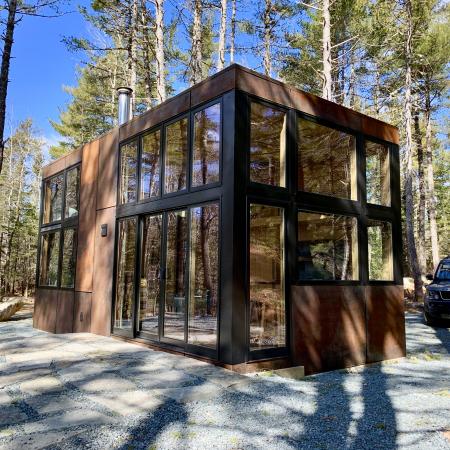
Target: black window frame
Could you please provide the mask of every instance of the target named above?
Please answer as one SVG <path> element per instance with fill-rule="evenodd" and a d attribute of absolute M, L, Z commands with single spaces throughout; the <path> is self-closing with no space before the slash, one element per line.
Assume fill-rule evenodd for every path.
<path fill-rule="evenodd" d="M 75 264 L 74 283 L 74 287 L 62 287 L 61 284 L 64 230 L 70 228 L 77 230 L 77 237 L 74 250 L 75 256 L 75 261 L 77 260 L 78 244 L 78 234 L 80 210 L 81 175 L 82 163 L 76 163 L 55 174 L 41 180 L 41 188 L 39 222 L 38 244 L 36 278 L 36 287 L 42 289 L 54 289 L 68 291 L 74 291 L 76 284 L 76 266 Z M 40 284 L 42 235 L 50 233 L 56 231 L 60 231 L 60 237 L 58 255 L 58 265 L 57 286 L 48 286 Z M 55 221 L 51 223 L 43 223 L 44 206 L 45 196 L 45 183 L 53 177 L 63 175 L 63 188 L 62 207 L 61 220 Z M 79 169 L 78 198 L 78 203 L 79 207 L 78 214 L 69 218 L 65 219 L 67 180 L 67 173 L 74 169 Z"/>
<path fill-rule="evenodd" d="M 187 194 L 193 194 L 197 192 L 221 187 L 223 182 L 223 153 L 224 119 L 224 107 L 223 96 L 221 95 L 179 114 L 161 122 L 120 142 L 119 147 L 119 152 L 117 176 L 117 192 L 116 203 L 119 210 L 119 215 L 124 211 L 131 211 L 133 207 L 140 206 L 145 204 L 155 202 L 160 202 L 172 197 L 183 196 Z M 219 181 L 198 186 L 192 186 L 193 145 L 194 135 L 194 114 L 217 104 L 220 104 L 220 133 L 219 156 Z M 181 190 L 168 193 L 164 192 L 165 174 L 166 140 L 166 128 L 174 123 L 187 117 L 187 140 L 188 146 L 186 172 L 186 187 Z M 159 160 L 160 168 L 159 195 L 148 198 L 141 198 L 142 164 L 142 140 L 144 136 L 158 130 L 160 131 L 160 151 Z M 122 160 L 120 154 L 122 146 L 129 144 L 136 140 L 137 150 L 137 166 L 136 175 L 137 179 L 136 186 L 137 192 L 135 201 L 125 203 L 121 203 L 121 181 L 120 177 Z"/>

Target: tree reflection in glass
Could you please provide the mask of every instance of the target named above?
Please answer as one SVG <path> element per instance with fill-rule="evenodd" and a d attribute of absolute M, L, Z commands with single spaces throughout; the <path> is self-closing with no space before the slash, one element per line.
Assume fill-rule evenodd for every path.
<path fill-rule="evenodd" d="M 51 223 L 56 221 L 60 221 L 62 217 L 62 199 L 63 193 L 64 175 L 60 174 L 49 179 L 45 181 L 44 190 L 43 221 L 42 219 L 43 224 Z"/>
<path fill-rule="evenodd" d="M 254 350 L 275 347 L 286 346 L 285 304 L 284 285 L 284 231 L 283 208 L 253 204 L 250 207 L 250 339 L 250 347 Z"/>
<path fill-rule="evenodd" d="M 390 206 L 390 188 L 389 165 L 389 151 L 387 145 L 379 144 L 374 142 L 366 141 L 365 145 L 366 157 L 366 179 L 367 203 L 377 204 L 385 206 Z"/>
<path fill-rule="evenodd" d="M 186 188 L 186 173 L 188 153 L 188 121 L 186 117 L 171 124 L 166 127 L 165 152 L 164 192 L 167 193 L 177 192 Z"/>
<path fill-rule="evenodd" d="M 134 292 L 135 262 L 136 222 L 136 218 L 121 220 L 118 224 L 118 248 L 117 263 L 116 286 L 115 321 L 114 327 L 118 328 L 127 329 L 132 329 L 132 316 Z"/>
<path fill-rule="evenodd" d="M 250 119 L 251 123 L 250 130 L 250 181 L 276 186 L 285 187 L 286 155 L 286 113 L 281 110 L 266 106 L 260 103 L 252 102 Z"/>
<path fill-rule="evenodd" d="M 80 172 L 80 166 L 74 168 L 67 171 L 66 178 L 65 206 L 65 219 L 77 216 L 79 212 L 79 194 Z"/>
<path fill-rule="evenodd" d="M 299 280 L 358 280 L 358 263 L 357 254 L 358 250 L 357 239 L 357 219 L 353 217 L 318 213 L 298 212 L 298 237 L 297 252 L 299 276 Z"/>
<path fill-rule="evenodd" d="M 186 269 L 187 247 L 187 214 L 186 210 L 180 210 L 167 213 L 166 267 L 165 296 L 164 323 L 164 336 L 167 337 L 184 341 L 185 319 L 186 287 Z"/>
<path fill-rule="evenodd" d="M 137 140 L 134 140 L 120 147 L 120 202 L 122 204 L 136 201 L 137 191 Z"/>
<path fill-rule="evenodd" d="M 188 339 L 189 343 L 211 347 L 216 347 L 217 338 L 218 281 L 219 215 L 219 204 L 211 204 L 191 209 L 190 267 L 190 274 L 189 322 Z"/>
<path fill-rule="evenodd" d="M 369 276 L 369 280 L 381 280 L 386 281 L 393 280 L 392 253 L 392 238 L 391 223 L 382 221 L 369 220 L 367 225 L 368 239 Z"/>
<path fill-rule="evenodd" d="M 160 190 L 160 130 L 156 130 L 156 131 L 146 134 L 142 137 L 141 175 L 141 198 L 144 199 L 151 198 L 159 196 Z"/>
<path fill-rule="evenodd" d="M 60 231 L 43 234 L 41 238 L 40 270 L 40 275 L 39 282 L 40 286 L 57 286 L 58 282 L 59 249 L 60 243 Z"/>
<path fill-rule="evenodd" d="M 61 279 L 61 287 L 66 288 L 73 288 L 74 286 L 76 265 L 77 231 L 77 229 L 73 228 L 68 228 L 63 230 L 63 252 L 62 256 Z"/>
<path fill-rule="evenodd" d="M 160 294 L 161 246 L 162 222 L 162 214 L 145 217 L 143 227 L 141 257 L 141 274 L 139 304 L 139 324 L 138 331 L 149 333 L 158 336 L 158 323 Z"/>
<path fill-rule="evenodd" d="M 219 181 L 220 165 L 220 141 L 221 137 L 220 126 L 220 105 L 219 103 L 195 113 L 194 118 L 194 131 L 193 154 L 192 177 L 192 186 L 201 186 Z"/>
<path fill-rule="evenodd" d="M 356 200 L 357 194 L 356 140 L 354 136 L 305 119 L 299 118 L 298 123 L 298 190 Z"/>

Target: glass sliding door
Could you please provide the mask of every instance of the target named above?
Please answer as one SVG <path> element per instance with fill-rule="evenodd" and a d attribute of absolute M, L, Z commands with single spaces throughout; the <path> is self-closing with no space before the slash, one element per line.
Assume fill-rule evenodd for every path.
<path fill-rule="evenodd" d="M 185 341 L 185 336 L 186 278 L 186 271 L 188 239 L 188 233 L 187 210 L 167 212 L 166 241 L 165 287 L 164 318 L 164 337 Z"/>
<path fill-rule="evenodd" d="M 135 273 L 136 251 L 136 230 L 137 220 L 134 218 L 121 220 L 118 224 L 118 236 L 116 282 L 116 291 L 115 314 L 114 327 L 117 329 L 132 330 L 133 309 L 135 290 Z"/>
<path fill-rule="evenodd" d="M 190 254 L 189 287 L 188 334 L 188 343 L 210 347 L 216 347 L 217 337 L 218 282 L 219 230 L 219 205 L 217 203 L 191 208 L 190 221 Z"/>
<path fill-rule="evenodd" d="M 162 229 L 162 213 L 145 217 L 143 221 L 141 244 L 140 286 L 139 289 L 139 310 L 137 327 L 137 331 L 150 334 L 156 339 L 159 334 L 159 310 L 161 290 L 161 251 Z"/>

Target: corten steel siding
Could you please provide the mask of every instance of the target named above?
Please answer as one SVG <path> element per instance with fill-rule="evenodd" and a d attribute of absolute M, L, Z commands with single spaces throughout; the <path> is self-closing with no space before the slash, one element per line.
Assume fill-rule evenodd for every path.
<path fill-rule="evenodd" d="M 398 132 L 395 127 L 301 91 L 239 66 L 233 65 L 65 157 L 44 168 L 43 177 L 47 177 L 81 161 L 80 209 L 76 285 L 73 292 L 53 289 L 37 289 L 34 326 L 53 332 L 89 331 L 105 335 L 110 334 L 113 299 L 115 229 L 116 219 L 220 198 L 221 211 L 219 345 L 217 357 L 225 366 L 237 369 L 303 365 L 307 374 L 311 373 L 403 356 L 405 352 L 403 294 L 401 264 L 400 188 L 399 181 Z M 117 206 L 118 155 L 119 144 L 210 101 L 220 98 L 222 103 L 222 184 L 218 187 L 168 196 L 153 201 Z M 246 266 L 248 238 L 247 214 L 250 201 L 284 206 L 286 217 L 286 298 L 288 347 L 271 351 L 248 352 L 248 275 Z M 360 275 L 358 282 L 300 283 L 295 280 L 297 235 L 296 228 L 297 205 L 317 211 L 340 210 L 344 214 L 352 213 L 360 217 L 358 230 Z M 336 126 L 355 135 L 357 140 L 358 168 L 358 202 L 297 192 L 296 122 L 298 114 L 303 114 L 327 125 Z M 249 183 L 247 154 L 249 142 L 249 102 L 251 98 L 274 103 L 286 109 L 289 134 L 287 143 L 289 187 L 282 189 Z M 389 144 L 392 205 L 388 208 L 365 204 L 365 167 L 363 143 L 365 137 Z M 392 224 L 394 278 L 393 282 L 369 282 L 366 275 L 367 263 L 367 218 L 389 220 Z M 105 223 L 108 227 L 107 237 L 101 237 L 99 227 Z"/>
<path fill-rule="evenodd" d="M 81 332 L 91 332 L 104 335 L 110 335 L 110 323 L 113 273 L 112 272 L 112 262 L 114 258 L 114 243 L 116 204 L 116 182 L 118 151 L 118 130 L 116 129 L 47 166 L 43 170 L 43 178 L 47 178 L 77 163 L 81 163 L 80 184 L 80 203 L 78 227 L 77 264 L 74 290 L 66 290 L 51 288 L 37 288 L 34 317 L 34 326 L 45 331 L 60 333 Z M 99 229 L 101 224 L 107 224 L 109 234 L 101 238 Z"/>

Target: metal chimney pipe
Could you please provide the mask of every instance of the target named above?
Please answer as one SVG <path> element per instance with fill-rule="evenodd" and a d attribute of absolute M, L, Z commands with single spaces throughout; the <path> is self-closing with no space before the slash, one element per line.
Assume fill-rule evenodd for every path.
<path fill-rule="evenodd" d="M 133 90 L 128 87 L 117 87 L 118 99 L 118 126 L 122 125 L 128 121 L 132 119 L 131 98 Z"/>

